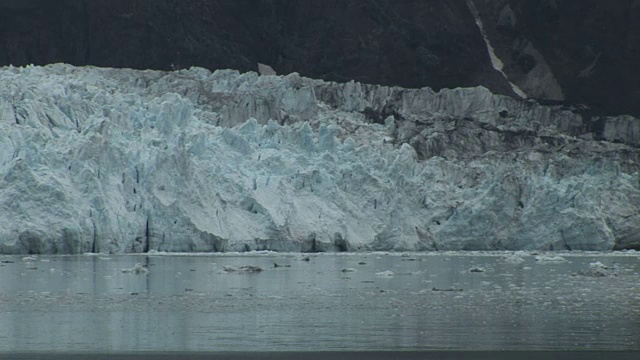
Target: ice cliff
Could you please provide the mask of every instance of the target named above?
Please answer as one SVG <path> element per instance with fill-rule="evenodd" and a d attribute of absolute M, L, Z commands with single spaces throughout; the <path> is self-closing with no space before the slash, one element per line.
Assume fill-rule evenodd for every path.
<path fill-rule="evenodd" d="M 57 253 L 179 251 L 243 251 L 247 250 L 314 251 L 488 249 L 576 249 L 595 250 L 640 248 L 640 121 L 631 117 L 588 118 L 575 109 L 542 106 L 534 102 L 494 95 L 484 88 L 433 91 L 313 80 L 297 76 L 262 76 L 228 70 L 212 72 L 199 68 L 170 72 L 55 66 L 0 69 L 0 253 Z"/>

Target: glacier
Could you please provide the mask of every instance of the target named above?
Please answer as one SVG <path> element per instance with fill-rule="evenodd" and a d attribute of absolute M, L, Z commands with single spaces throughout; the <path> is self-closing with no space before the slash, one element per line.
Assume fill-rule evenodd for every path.
<path fill-rule="evenodd" d="M 435 91 L 305 79 L 295 73 L 284 76 L 195 68 L 171 72 L 87 67 L 56 64 L 46 66 L 4 67 L 0 69 L 0 254 L 142 253 L 151 251 L 202 252 L 267 250 L 300 252 L 343 251 L 510 250 L 591 250 L 640 249 L 640 120 L 629 116 L 591 118 L 568 106 L 545 106 L 536 102 L 495 95 L 483 87 Z"/>

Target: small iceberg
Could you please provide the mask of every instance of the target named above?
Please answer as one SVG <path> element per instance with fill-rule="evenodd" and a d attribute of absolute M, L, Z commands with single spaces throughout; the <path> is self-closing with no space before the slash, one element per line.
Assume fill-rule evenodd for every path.
<path fill-rule="evenodd" d="M 607 266 L 598 261 L 594 263 L 590 263 L 589 269 L 579 271 L 577 275 L 592 277 L 605 277 L 613 274 L 610 267 Z"/>
<path fill-rule="evenodd" d="M 388 270 L 380 272 L 374 274 L 377 276 L 382 277 L 391 277 L 395 275 L 395 273 L 389 270 Z"/>
<path fill-rule="evenodd" d="M 535 260 L 543 263 L 546 262 L 561 262 L 568 261 L 563 257 L 555 255 L 539 255 L 535 257 Z"/>
<path fill-rule="evenodd" d="M 434 287 L 433 286 L 432 291 L 439 292 L 460 292 L 464 291 L 463 289 L 459 288 L 440 288 Z"/>
<path fill-rule="evenodd" d="M 525 261 L 525 259 L 515 254 L 511 254 L 513 255 L 508 255 L 501 258 L 501 260 L 507 263 L 516 265 L 521 263 Z"/>
<path fill-rule="evenodd" d="M 136 263 L 132 268 L 122 269 L 120 270 L 124 273 L 130 273 L 141 274 L 145 274 L 149 272 L 148 268 L 146 266 L 139 263 Z"/>
<path fill-rule="evenodd" d="M 239 272 L 250 273 L 261 272 L 263 269 L 261 267 L 252 265 L 244 265 L 242 266 L 237 267 L 229 266 L 224 266 L 224 271 L 228 273 L 231 272 Z"/>

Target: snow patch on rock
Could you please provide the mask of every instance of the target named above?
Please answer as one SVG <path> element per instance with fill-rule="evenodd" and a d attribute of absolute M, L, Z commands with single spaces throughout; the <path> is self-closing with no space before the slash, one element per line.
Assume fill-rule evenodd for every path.
<path fill-rule="evenodd" d="M 509 80 L 508 76 L 503 72 L 504 65 L 503 61 L 499 58 L 494 49 L 485 31 L 483 23 L 475 6 L 473 0 L 467 0 L 467 4 L 469 8 L 475 19 L 476 24 L 478 27 L 481 34 L 486 45 L 487 49 L 493 68 L 501 74 L 510 85 L 512 89 L 515 94 L 522 98 L 528 98 L 527 94 L 519 87 L 515 84 Z"/>

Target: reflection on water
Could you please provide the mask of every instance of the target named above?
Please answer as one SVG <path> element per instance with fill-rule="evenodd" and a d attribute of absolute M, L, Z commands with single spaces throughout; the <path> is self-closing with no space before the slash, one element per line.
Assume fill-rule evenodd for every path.
<path fill-rule="evenodd" d="M 539 261 L 528 255 L 519 262 L 500 254 L 412 254 L 408 256 L 374 254 L 318 255 L 305 262 L 302 255 L 276 254 L 245 256 L 73 256 L 24 258 L 4 256 L 0 268 L 0 351 L 76 350 L 107 351 L 152 350 L 193 351 L 266 351 L 474 349 L 483 350 L 640 349 L 640 259 L 634 254 L 609 254 L 563 255 L 567 261 Z M 576 275 L 597 260 L 609 268 L 607 277 L 595 277 Z M 224 266 L 260 265 L 264 270 L 256 273 L 224 272 Z M 133 267 L 138 262 L 147 267 L 148 273 L 122 272 Z"/>

